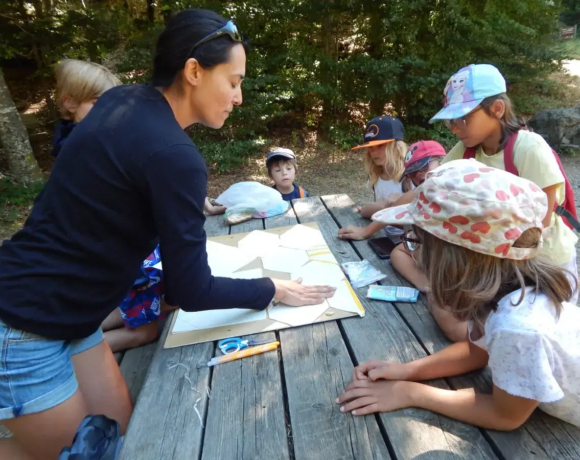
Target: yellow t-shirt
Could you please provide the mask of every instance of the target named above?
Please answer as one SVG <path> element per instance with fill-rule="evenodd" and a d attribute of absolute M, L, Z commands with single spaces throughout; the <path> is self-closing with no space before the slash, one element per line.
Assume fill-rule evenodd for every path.
<path fill-rule="evenodd" d="M 523 130 L 518 133 L 513 152 L 513 159 L 520 177 L 528 179 L 543 189 L 558 184 L 560 184 L 556 191 L 556 200 L 558 204 L 562 204 L 565 197 L 565 179 L 554 156 L 550 147 L 540 135 Z M 553 235 L 545 240 L 542 252 L 558 265 L 564 265 L 570 261 L 575 253 L 575 246 L 578 239 L 574 232 L 565 224 L 560 216 L 553 212 L 550 226 L 554 227 Z M 503 150 L 493 155 L 484 154 L 483 148 L 479 146 L 475 156 L 476 160 L 490 167 L 505 170 Z M 460 141 L 448 154 L 442 163 L 464 158 L 465 145 Z"/>

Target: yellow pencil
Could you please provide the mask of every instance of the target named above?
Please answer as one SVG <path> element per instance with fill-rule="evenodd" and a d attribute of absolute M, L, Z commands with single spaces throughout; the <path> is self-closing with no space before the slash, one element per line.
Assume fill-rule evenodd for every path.
<path fill-rule="evenodd" d="M 277 341 L 253 347 L 240 351 L 219 357 L 214 358 L 207 363 L 209 367 L 219 364 L 259 354 L 274 350 L 279 346 L 279 342 Z"/>

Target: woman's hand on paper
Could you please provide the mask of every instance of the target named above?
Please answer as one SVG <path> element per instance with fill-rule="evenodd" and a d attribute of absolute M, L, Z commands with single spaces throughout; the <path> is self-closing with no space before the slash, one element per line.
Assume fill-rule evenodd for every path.
<path fill-rule="evenodd" d="M 336 290 L 334 286 L 318 286 L 302 285 L 302 278 L 295 281 L 272 279 L 276 290 L 274 298 L 275 300 L 290 306 L 297 306 L 316 305 L 322 303 L 325 299 L 333 296 Z"/>

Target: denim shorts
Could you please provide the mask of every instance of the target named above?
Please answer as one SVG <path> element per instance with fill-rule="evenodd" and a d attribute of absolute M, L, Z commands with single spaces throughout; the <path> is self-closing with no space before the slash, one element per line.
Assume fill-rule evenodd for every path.
<path fill-rule="evenodd" d="M 13 328 L 0 321 L 0 420 L 10 419 L 24 415 L 41 412 L 57 406 L 73 396 L 78 388 L 71 357 L 97 345 L 104 339 L 101 328 L 87 338 L 71 341 L 54 340 Z"/>

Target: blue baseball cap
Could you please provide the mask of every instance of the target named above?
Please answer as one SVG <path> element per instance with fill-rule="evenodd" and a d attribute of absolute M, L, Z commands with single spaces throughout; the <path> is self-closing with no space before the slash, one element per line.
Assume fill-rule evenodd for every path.
<path fill-rule="evenodd" d="M 397 140 L 403 140 L 404 134 L 404 128 L 402 122 L 396 117 L 384 115 L 384 116 L 376 117 L 369 121 L 365 128 L 365 132 L 362 144 L 350 149 L 353 150 L 362 149 L 393 142 Z"/>
<path fill-rule="evenodd" d="M 496 67 L 488 64 L 473 64 L 463 68 L 453 75 L 448 81 L 444 91 L 444 108 L 435 115 L 430 121 L 430 123 L 439 120 L 447 120 L 460 118 L 467 115 L 477 107 L 486 98 L 507 92 L 505 78 Z"/>

